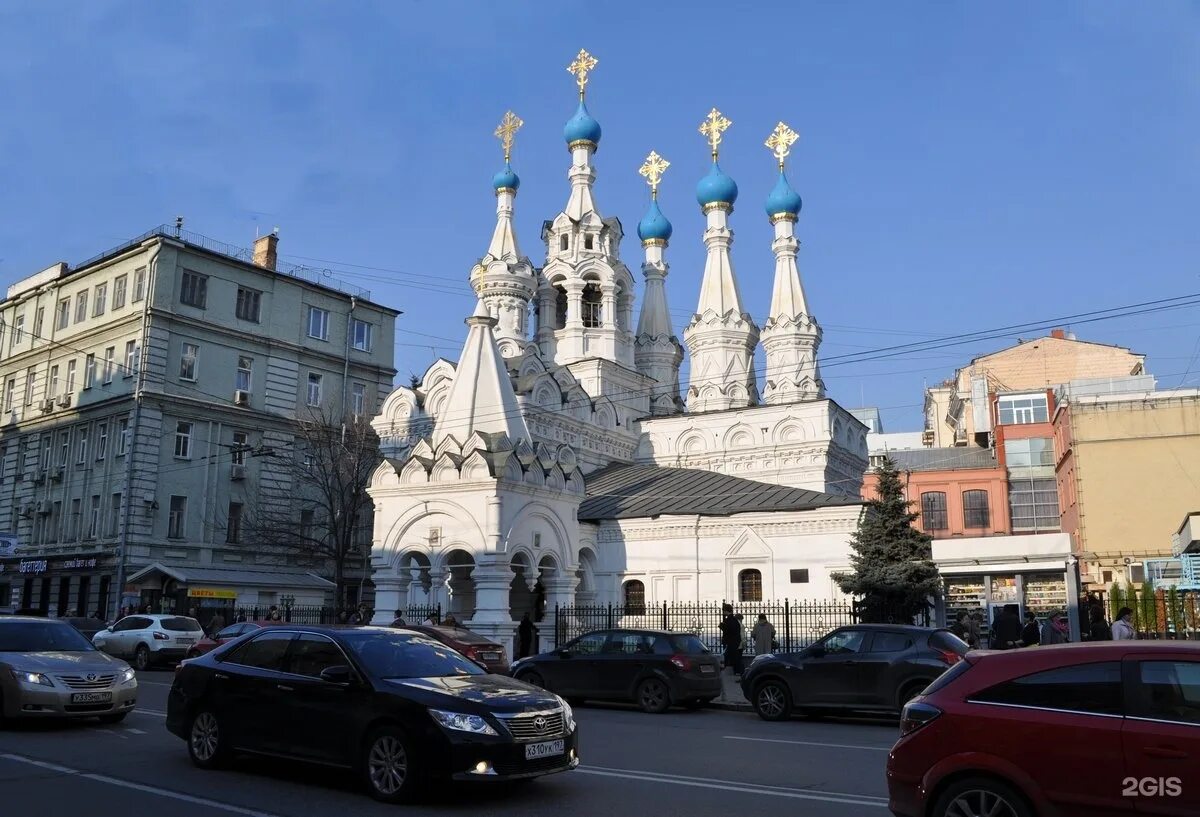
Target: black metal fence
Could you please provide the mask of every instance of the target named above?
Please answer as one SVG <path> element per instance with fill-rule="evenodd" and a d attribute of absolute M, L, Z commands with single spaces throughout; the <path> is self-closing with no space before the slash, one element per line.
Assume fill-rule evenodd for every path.
<path fill-rule="evenodd" d="M 1103 591 L 1094 591 L 1082 602 L 1081 627 L 1087 632 L 1090 612 L 1094 608 L 1101 610 L 1106 626 L 1110 626 L 1122 609 L 1129 608 L 1132 612 L 1130 623 L 1139 639 L 1200 640 L 1200 591 L 1181 589 L 1175 587 L 1157 588 L 1147 582 L 1140 587 L 1115 585 Z"/>
<path fill-rule="evenodd" d="M 299 624 L 324 625 L 350 623 L 357 610 L 339 610 L 333 607 L 321 606 L 252 606 L 238 608 L 237 616 L 244 615 L 248 621 L 259 621 L 270 620 L 277 611 L 280 621 Z M 403 619 L 407 624 L 419 624 L 427 620 L 442 621 L 440 605 L 414 605 L 405 608 Z M 376 611 L 368 609 L 365 623 L 369 623 Z"/>
<path fill-rule="evenodd" d="M 587 632 L 618 628 L 668 630 L 696 635 L 709 649 L 719 653 L 722 649 L 721 626 L 726 602 L 664 603 L 660 605 L 600 605 L 555 607 L 554 647 L 558 647 Z M 735 614 L 742 616 L 744 653 L 753 653 L 754 645 L 751 633 L 761 613 L 774 628 L 779 652 L 794 652 L 805 648 L 839 627 L 857 623 L 862 619 L 858 603 L 852 600 L 786 600 L 752 603 L 731 603 Z M 915 623 L 928 626 L 929 615 L 927 610 Z M 897 615 L 892 621 L 915 622 Z"/>

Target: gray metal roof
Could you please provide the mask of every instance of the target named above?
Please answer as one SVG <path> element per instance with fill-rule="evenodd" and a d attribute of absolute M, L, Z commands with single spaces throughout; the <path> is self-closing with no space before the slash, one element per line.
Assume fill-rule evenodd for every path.
<path fill-rule="evenodd" d="M 969 447 L 928 448 L 896 450 L 888 452 L 899 471 L 927 471 L 977 469 L 994 469 L 1000 467 L 991 449 L 967 446 Z"/>
<path fill-rule="evenodd" d="M 646 465 L 613 465 L 585 476 L 586 496 L 578 512 L 580 522 L 630 518 L 645 518 L 663 515 L 693 515 L 717 516 L 753 512 L 807 510 L 822 507 L 861 505 L 864 501 L 851 497 L 841 497 L 813 491 L 770 484 L 704 470 Z"/>
<path fill-rule="evenodd" d="M 156 571 L 183 583 L 236 587 L 246 587 L 311 588 L 324 590 L 334 588 L 334 583 L 311 572 L 300 569 L 277 567 L 262 569 L 205 566 L 199 567 L 154 563 L 132 575 L 128 581 L 133 583 Z"/>

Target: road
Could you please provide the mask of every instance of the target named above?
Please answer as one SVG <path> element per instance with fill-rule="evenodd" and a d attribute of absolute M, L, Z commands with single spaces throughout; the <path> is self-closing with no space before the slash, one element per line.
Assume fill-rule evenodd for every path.
<path fill-rule="evenodd" d="M 366 816 L 417 813 L 610 817 L 617 803 L 653 805 L 656 816 L 727 817 L 731 814 L 802 813 L 809 817 L 887 817 L 884 761 L 897 733 L 895 723 L 864 721 L 765 723 L 752 714 L 711 710 L 651 716 L 629 708 L 593 706 L 577 708 L 583 765 L 576 771 L 542 779 L 532 786 L 516 788 L 454 784 L 420 805 L 406 809 L 375 803 L 357 789 L 357 782 L 348 774 L 275 761 L 239 760 L 234 769 L 208 773 L 191 766 L 183 742 L 165 731 L 164 717 L 170 672 L 139 673 L 139 708 L 118 726 L 33 724 L 0 732 L 0 797 L 5 813 L 69 817 L 112 817 L 164 813 L 179 817 L 242 815 L 246 817 L 296 817 L 350 814 Z"/>

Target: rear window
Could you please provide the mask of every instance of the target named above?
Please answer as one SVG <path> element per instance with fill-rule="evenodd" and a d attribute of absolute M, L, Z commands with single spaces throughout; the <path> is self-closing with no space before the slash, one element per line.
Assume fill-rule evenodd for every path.
<path fill-rule="evenodd" d="M 938 630 L 930 635 L 930 645 L 936 649 L 941 649 L 950 650 L 959 655 L 965 655 L 970 649 L 969 645 L 964 641 L 949 631 L 945 630 Z"/>
<path fill-rule="evenodd" d="M 699 638 L 693 635 L 676 635 L 671 637 L 672 642 L 677 653 L 689 655 L 705 654 L 710 652 L 706 646 L 701 642 Z"/>
<path fill-rule="evenodd" d="M 921 694 L 926 695 L 930 695 L 944 688 L 971 668 L 971 664 L 965 660 L 957 663 L 944 672 L 929 685 L 925 688 Z"/>
<path fill-rule="evenodd" d="M 203 628 L 195 619 L 184 617 L 161 618 L 160 623 L 161 628 L 165 630 L 179 632 L 203 632 Z"/>
<path fill-rule="evenodd" d="M 1093 714 L 1122 715 L 1122 687 L 1120 663 L 1115 661 L 1084 664 L 1035 673 L 999 684 L 972 696 L 971 701 Z"/>

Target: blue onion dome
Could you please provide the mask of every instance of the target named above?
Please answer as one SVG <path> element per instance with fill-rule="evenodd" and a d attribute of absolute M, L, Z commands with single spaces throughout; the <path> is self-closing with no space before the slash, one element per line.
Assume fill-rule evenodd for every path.
<path fill-rule="evenodd" d="M 493 177 L 493 186 L 496 190 L 507 189 L 518 190 L 520 183 L 519 178 L 511 167 L 510 163 L 506 161 L 504 168 Z"/>
<path fill-rule="evenodd" d="M 580 100 L 578 109 L 564 127 L 564 136 L 568 145 L 582 141 L 598 146 L 601 135 L 601 126 L 589 113 L 583 100 Z"/>
<path fill-rule="evenodd" d="M 765 208 L 768 215 L 773 216 L 783 214 L 797 215 L 801 209 L 802 205 L 801 197 L 791 188 L 785 174 L 781 171 L 776 185 L 766 200 Z"/>
<path fill-rule="evenodd" d="M 714 160 L 711 170 L 697 185 L 697 199 L 702 206 L 718 203 L 723 203 L 733 206 L 739 192 L 735 181 L 721 170 L 718 163 Z"/>
<path fill-rule="evenodd" d="M 673 231 L 672 225 L 662 212 L 656 199 L 652 199 L 649 207 L 644 217 L 638 222 L 637 229 L 638 236 L 642 241 L 659 240 L 665 242 L 669 240 Z"/>

